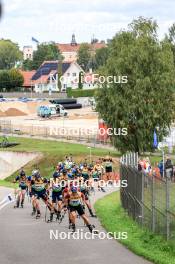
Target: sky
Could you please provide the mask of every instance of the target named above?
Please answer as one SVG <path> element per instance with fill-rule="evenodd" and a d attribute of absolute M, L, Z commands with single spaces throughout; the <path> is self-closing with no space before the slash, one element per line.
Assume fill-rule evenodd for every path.
<path fill-rule="evenodd" d="M 126 29 L 128 24 L 132 22 L 132 20 L 142 16 L 155 19 L 159 26 L 159 37 L 162 38 L 169 28 L 175 21 L 174 11 L 175 11 L 175 0 L 91 0 L 0 0 L 3 4 L 3 16 L 0 22 L 0 38 L 9 39 L 19 44 L 21 48 L 25 45 L 32 45 L 31 38 L 34 37 L 41 42 L 54 41 L 60 43 L 70 43 L 72 34 L 75 33 L 77 43 L 90 42 L 93 36 L 100 40 L 104 40 L 112 38 L 120 29 Z"/>

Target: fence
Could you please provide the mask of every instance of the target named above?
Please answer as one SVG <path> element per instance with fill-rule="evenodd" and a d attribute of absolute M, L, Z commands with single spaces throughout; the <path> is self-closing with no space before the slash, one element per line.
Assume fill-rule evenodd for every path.
<path fill-rule="evenodd" d="M 11 121 L 7 120 L 0 120 L 0 133 L 7 135 L 24 135 L 41 137 L 66 140 L 81 142 L 91 143 L 95 147 L 97 144 L 108 145 L 106 144 L 113 145 L 109 137 L 107 140 L 106 138 L 102 139 L 103 138 L 99 137 L 98 133 L 91 133 L 91 131 L 87 129 L 79 129 L 68 127 L 51 127 L 43 125 L 23 125 L 13 124 Z"/>
<path fill-rule="evenodd" d="M 63 92 L 58 93 L 60 92 L 49 94 L 48 92 L 44 93 L 39 93 L 31 92 L 31 89 L 26 89 L 26 90 L 19 92 L 1 92 L 0 90 L 0 95 L 3 95 L 4 98 L 17 98 L 21 97 L 36 98 L 43 98 L 54 99 L 63 98 L 67 98 L 67 94 Z"/>
<path fill-rule="evenodd" d="M 171 181 L 169 172 L 165 173 L 165 178 L 159 178 L 154 175 L 149 175 L 137 170 L 136 163 L 134 164 L 130 161 L 134 160 L 124 156 L 121 160 L 120 172 L 120 176 L 121 180 L 127 180 L 127 188 L 121 188 L 121 201 L 123 208 L 127 211 L 129 216 L 130 216 L 142 226 L 148 229 L 157 234 L 160 234 L 164 236 L 168 239 L 175 239 L 175 183 Z M 130 156 L 134 156 L 134 154 Z"/>

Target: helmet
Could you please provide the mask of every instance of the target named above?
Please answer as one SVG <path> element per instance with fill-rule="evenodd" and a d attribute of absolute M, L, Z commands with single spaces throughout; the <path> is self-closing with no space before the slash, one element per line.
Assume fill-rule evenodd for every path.
<path fill-rule="evenodd" d="M 62 170 L 63 175 L 66 175 L 67 174 L 67 170 L 65 169 Z"/>
<path fill-rule="evenodd" d="M 71 189 L 72 192 L 75 193 L 79 190 L 78 189 L 76 186 L 73 186 Z"/>
<path fill-rule="evenodd" d="M 36 170 L 32 171 L 32 176 L 33 176 L 38 179 L 41 177 L 40 174 L 39 170 Z"/>
<path fill-rule="evenodd" d="M 57 171 L 53 173 L 53 178 L 58 178 L 59 177 L 59 173 Z"/>
<path fill-rule="evenodd" d="M 32 176 L 35 176 L 39 174 L 39 170 L 33 170 L 32 172 Z"/>
<path fill-rule="evenodd" d="M 20 175 L 21 177 L 26 176 L 25 172 L 22 170 L 20 173 Z"/>

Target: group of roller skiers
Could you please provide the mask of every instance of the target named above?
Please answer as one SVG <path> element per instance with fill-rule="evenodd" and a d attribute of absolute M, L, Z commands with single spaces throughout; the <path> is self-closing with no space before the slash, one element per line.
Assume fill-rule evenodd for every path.
<path fill-rule="evenodd" d="M 17 191 L 17 195 L 15 208 L 23 207 L 26 193 L 27 193 L 31 200 L 33 210 L 32 211 L 32 216 L 36 216 L 36 220 L 41 217 L 40 200 L 44 202 L 50 214 L 47 222 L 52 222 L 55 216 L 60 223 L 67 211 L 68 212 L 69 220 L 69 227 L 74 233 L 76 229 L 75 223 L 77 216 L 81 217 L 91 233 L 95 227 L 89 223 L 90 222 L 85 212 L 85 208 L 87 207 L 91 217 L 96 217 L 92 210 L 89 196 L 94 189 L 92 182 L 101 180 L 105 172 L 107 179 L 110 179 L 110 175 L 112 171 L 112 159 L 108 157 L 104 160 L 100 159 L 94 164 L 88 164 L 86 159 L 83 163 L 78 164 L 73 161 L 72 155 L 65 157 L 65 160 L 58 163 L 54 171 L 51 179 L 43 178 L 40 173 L 39 169 L 32 170 L 32 176 L 27 176 L 23 168 L 13 182 L 19 182 L 19 188 Z M 104 188 L 98 187 L 98 190 L 105 191 Z"/>

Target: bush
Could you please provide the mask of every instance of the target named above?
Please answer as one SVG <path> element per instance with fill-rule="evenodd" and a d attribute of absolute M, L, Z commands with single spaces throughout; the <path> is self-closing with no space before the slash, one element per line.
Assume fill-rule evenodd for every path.
<path fill-rule="evenodd" d="M 9 91 L 13 91 L 17 89 L 23 85 L 24 79 L 21 73 L 16 69 L 13 69 L 9 70 L 1 70 L 0 73 L 0 89 L 1 91 L 6 90 L 7 92 Z"/>
<path fill-rule="evenodd" d="M 97 90 L 97 89 L 88 90 L 84 90 L 80 89 L 72 90 L 71 88 L 67 88 L 67 94 L 68 98 L 72 97 L 76 98 L 81 97 L 91 97 L 95 96 L 95 94 Z"/>

